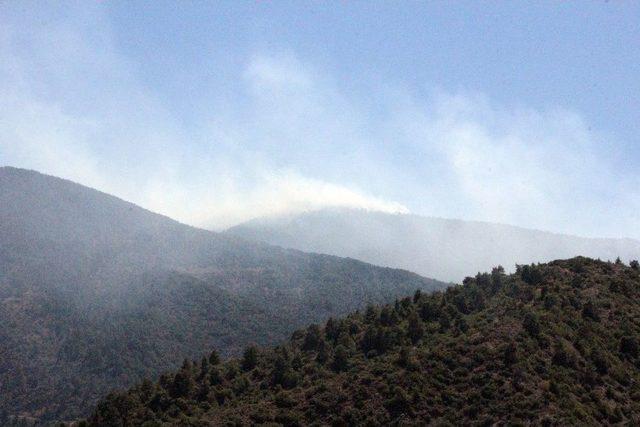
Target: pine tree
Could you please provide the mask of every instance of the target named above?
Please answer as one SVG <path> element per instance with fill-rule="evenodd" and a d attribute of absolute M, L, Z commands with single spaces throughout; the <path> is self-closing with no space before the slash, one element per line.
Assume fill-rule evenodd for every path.
<path fill-rule="evenodd" d="M 305 336 L 302 348 L 304 350 L 316 350 L 318 347 L 322 338 L 321 331 L 318 325 L 313 324 L 308 327 Z"/>
<path fill-rule="evenodd" d="M 209 370 L 209 362 L 207 358 L 203 357 L 201 361 L 200 368 L 200 374 L 198 375 L 198 379 L 202 379 L 203 378 L 208 374 Z"/>
<path fill-rule="evenodd" d="M 182 397 L 190 397 L 193 392 L 195 384 L 191 362 L 185 358 L 181 369 L 174 376 L 170 389 L 171 396 L 175 398 Z"/>
<path fill-rule="evenodd" d="M 333 358 L 332 368 L 338 372 L 343 371 L 347 369 L 349 365 L 349 353 L 347 349 L 342 345 L 338 345 L 335 350 L 334 359 Z"/>
<path fill-rule="evenodd" d="M 216 350 L 213 350 L 210 355 L 209 358 L 209 363 L 213 366 L 215 366 L 219 364 L 220 362 L 220 358 Z"/>
<path fill-rule="evenodd" d="M 338 322 L 332 317 L 330 317 L 326 323 L 325 328 L 325 333 L 326 339 L 331 340 L 329 341 L 335 342 L 337 339 L 339 335 L 340 330 L 339 329 Z"/>
<path fill-rule="evenodd" d="M 413 356 L 411 347 L 403 346 L 399 352 L 397 363 L 402 367 L 407 369 L 411 369 L 415 367 L 415 362 Z"/>
<path fill-rule="evenodd" d="M 408 335 L 412 342 L 414 344 L 418 343 L 424 334 L 424 327 L 423 323 L 415 312 L 413 312 L 409 315 L 408 322 Z"/>
<path fill-rule="evenodd" d="M 539 322 L 536 316 L 531 313 L 527 313 L 524 318 L 523 323 L 523 328 L 533 337 L 537 337 L 540 333 L 540 327 Z"/>
<path fill-rule="evenodd" d="M 597 310 L 595 306 L 592 301 L 588 301 L 584 306 L 582 312 L 582 314 L 583 318 L 587 318 L 596 321 L 596 322 L 600 320 Z"/>
<path fill-rule="evenodd" d="M 419 289 L 414 292 L 413 300 L 414 304 L 418 302 L 421 298 L 422 297 L 422 293 L 420 289 Z"/>
<path fill-rule="evenodd" d="M 249 371 L 256 366 L 258 361 L 259 351 L 257 347 L 253 345 L 247 347 L 244 352 L 242 361 L 241 366 L 244 371 Z"/>
<path fill-rule="evenodd" d="M 274 367 L 272 371 L 272 381 L 275 385 L 279 384 L 283 384 L 284 377 L 289 368 L 289 362 L 287 358 L 281 353 L 277 355 L 273 365 Z"/>
<path fill-rule="evenodd" d="M 323 339 L 318 349 L 316 357 L 316 361 L 320 364 L 323 365 L 328 361 L 329 357 L 329 347 Z"/>

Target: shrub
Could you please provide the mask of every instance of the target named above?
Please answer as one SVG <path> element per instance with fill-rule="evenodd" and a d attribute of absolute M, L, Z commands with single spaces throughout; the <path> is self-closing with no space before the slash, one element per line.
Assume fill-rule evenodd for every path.
<path fill-rule="evenodd" d="M 538 319 L 536 315 L 532 313 L 527 313 L 524 318 L 523 323 L 523 328 L 533 337 L 539 336 L 540 332 L 540 327 Z"/>
<path fill-rule="evenodd" d="M 583 307 L 582 314 L 583 318 L 588 319 L 598 322 L 600 319 L 595 306 L 592 301 L 588 301 Z"/>
<path fill-rule="evenodd" d="M 619 351 L 623 354 L 629 356 L 633 358 L 637 358 L 640 352 L 640 347 L 636 338 L 628 336 L 625 336 L 620 339 Z"/>

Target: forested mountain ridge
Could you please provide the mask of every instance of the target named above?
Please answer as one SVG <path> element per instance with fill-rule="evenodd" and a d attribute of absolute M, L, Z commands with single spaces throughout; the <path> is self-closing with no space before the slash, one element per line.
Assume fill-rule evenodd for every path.
<path fill-rule="evenodd" d="M 640 425 L 640 268 L 636 260 L 630 266 L 579 257 L 540 265 L 520 265 L 515 273 L 507 276 L 501 268 L 464 279 L 464 283 L 429 295 L 418 292 L 391 305 L 369 306 L 366 310 L 295 332 L 288 344 L 271 348 L 247 347 L 242 358 L 220 362 L 216 352 L 200 361 L 185 360 L 180 370 L 162 375 L 157 382 L 146 381 L 127 391 L 106 396 L 85 424 L 93 426 L 130 426 L 281 425 L 290 426 L 313 425 L 546 425 Z"/>
<path fill-rule="evenodd" d="M 21 169 L 2 167 L 0 171 L 0 350 L 0 424 L 71 419 L 85 414 L 99 398 L 114 388 L 121 388 L 178 366 L 184 357 L 198 357 L 205 348 L 217 347 L 224 356 L 238 354 L 248 343 L 273 344 L 285 339 L 297 327 L 364 307 L 367 302 L 385 302 L 418 288 L 429 291 L 446 285 L 406 271 L 377 267 L 355 260 L 284 249 L 190 227 L 101 192 L 65 180 Z"/>
<path fill-rule="evenodd" d="M 540 231 L 500 224 L 427 217 L 409 214 L 392 214 L 351 209 L 325 209 L 301 214 L 252 220 L 229 229 L 226 234 L 238 236 L 253 240 L 301 250 L 355 258 L 374 264 L 406 269 L 442 280 L 458 282 L 473 271 L 481 271 L 490 265 L 502 265 L 509 270 L 517 263 L 545 262 L 551 259 L 563 259 L 581 256 L 611 260 L 619 257 L 626 261 L 640 258 L 640 241 L 631 239 L 586 238 Z"/>

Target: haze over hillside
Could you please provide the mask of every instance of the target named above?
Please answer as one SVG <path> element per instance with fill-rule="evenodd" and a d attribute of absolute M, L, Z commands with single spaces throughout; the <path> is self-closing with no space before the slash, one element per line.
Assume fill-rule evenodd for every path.
<path fill-rule="evenodd" d="M 228 229 L 227 234 L 301 250 L 350 257 L 377 264 L 406 269 L 443 280 L 459 282 L 467 275 L 494 266 L 501 265 L 509 271 L 518 263 L 545 262 L 552 259 L 569 258 L 579 255 L 612 260 L 619 256 L 623 260 L 640 259 L 640 241 L 629 239 L 596 239 L 557 234 L 506 225 L 426 217 L 406 214 L 390 214 L 360 210 L 338 209 L 327 209 L 302 214 L 258 219 Z"/>
<path fill-rule="evenodd" d="M 17 419 L 67 419 L 84 414 L 101 395 L 114 388 L 126 386 L 175 366 L 185 357 L 196 357 L 214 347 L 224 356 L 236 354 L 249 343 L 269 344 L 283 340 L 295 328 L 364 307 L 368 303 L 389 301 L 418 289 L 436 289 L 446 285 L 406 271 L 377 267 L 355 260 L 284 249 L 190 227 L 111 196 L 71 182 L 22 169 L 0 167 L 0 325 L 0 424 Z"/>

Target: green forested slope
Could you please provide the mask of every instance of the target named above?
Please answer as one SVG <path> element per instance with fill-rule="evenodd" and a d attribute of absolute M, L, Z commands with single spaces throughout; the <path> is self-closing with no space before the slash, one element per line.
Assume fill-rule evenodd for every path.
<path fill-rule="evenodd" d="M 614 424 L 639 425 L 640 419 L 640 271 L 636 261 L 628 265 L 577 258 L 540 265 L 519 266 L 515 275 L 505 275 L 500 268 L 465 280 L 464 284 L 430 295 L 417 293 L 390 305 L 377 306 L 295 332 L 289 344 L 273 348 L 248 347 L 241 358 L 220 363 L 214 352 L 208 360 L 184 362 L 180 370 L 161 376 L 158 382 L 144 382 L 128 391 L 107 396 L 87 422 L 95 426 L 158 425 L 428 425 L 591 425 Z"/>

